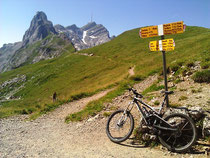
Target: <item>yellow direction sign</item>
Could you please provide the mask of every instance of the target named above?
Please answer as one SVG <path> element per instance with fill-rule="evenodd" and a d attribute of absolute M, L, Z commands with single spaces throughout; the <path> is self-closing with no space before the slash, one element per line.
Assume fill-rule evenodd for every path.
<path fill-rule="evenodd" d="M 159 41 L 150 41 L 149 45 L 150 51 L 159 51 Z"/>
<path fill-rule="evenodd" d="M 160 51 L 173 51 L 175 47 L 175 43 L 173 39 L 163 39 L 165 40 L 160 40 L 159 43 L 159 47 Z M 162 44 L 162 49 L 161 46 L 161 42 Z"/>
<path fill-rule="evenodd" d="M 163 24 L 163 29 L 164 35 L 175 34 L 179 33 L 183 33 L 185 31 L 185 27 L 183 23 L 183 21 L 179 21 L 181 22 L 176 22 L 167 24 Z"/>
<path fill-rule="evenodd" d="M 147 27 L 141 28 L 139 34 L 141 38 L 146 38 L 151 37 L 158 36 L 158 26 L 149 26 L 151 27 Z"/>
<path fill-rule="evenodd" d="M 149 44 L 150 51 L 173 51 L 175 48 L 175 43 L 173 39 L 165 39 L 163 40 L 155 41 L 151 41 Z"/>
<path fill-rule="evenodd" d="M 184 25 L 183 21 L 179 21 L 179 22 L 170 23 L 168 24 L 164 24 L 153 26 L 145 27 L 140 29 L 139 34 L 141 38 L 145 38 L 157 36 L 168 35 L 172 34 L 183 33 L 185 31 L 186 25 Z"/>

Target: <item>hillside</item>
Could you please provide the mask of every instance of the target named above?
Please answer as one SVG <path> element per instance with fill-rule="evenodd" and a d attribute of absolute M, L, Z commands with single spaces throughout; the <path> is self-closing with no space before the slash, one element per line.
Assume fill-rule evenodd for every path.
<path fill-rule="evenodd" d="M 120 85 L 126 81 L 138 80 L 149 75 L 162 71 L 162 56 L 161 52 L 150 52 L 148 48 L 149 41 L 160 39 L 160 37 L 145 39 L 141 39 L 138 35 L 139 28 L 133 30 L 127 31 L 111 41 L 104 44 L 75 53 L 72 53 L 72 48 L 66 48 L 65 52 L 62 56 L 33 64 L 24 66 L 14 70 L 0 74 L 0 92 L 1 96 L 0 107 L 0 117 L 4 117 L 18 114 L 33 113 L 45 110 L 50 110 L 63 103 L 91 95 L 103 89 Z M 175 51 L 166 53 L 167 55 L 167 65 L 172 65 L 175 63 L 182 62 L 184 63 L 194 61 L 209 62 L 210 52 L 209 54 L 210 47 L 209 43 L 210 29 L 205 28 L 188 26 L 185 33 L 176 35 L 166 36 L 166 38 L 174 38 L 176 45 Z M 135 76 L 129 79 L 128 70 L 135 65 Z M 56 91 L 58 100 L 55 104 L 52 99 L 52 94 Z M 81 54 L 91 54 L 91 56 L 83 55 Z"/>

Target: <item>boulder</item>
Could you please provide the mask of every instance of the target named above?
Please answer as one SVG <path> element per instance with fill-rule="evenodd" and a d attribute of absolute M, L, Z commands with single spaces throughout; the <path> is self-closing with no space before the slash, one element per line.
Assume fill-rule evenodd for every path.
<path fill-rule="evenodd" d="M 192 119 L 196 121 L 201 119 L 202 117 L 203 119 L 204 113 L 204 112 L 202 108 L 200 107 L 192 107 L 187 110 L 189 110 L 189 114 Z"/>
<path fill-rule="evenodd" d="M 203 121 L 203 127 L 202 131 L 203 137 L 205 137 L 210 136 L 210 113 L 208 116 L 207 114 Z"/>

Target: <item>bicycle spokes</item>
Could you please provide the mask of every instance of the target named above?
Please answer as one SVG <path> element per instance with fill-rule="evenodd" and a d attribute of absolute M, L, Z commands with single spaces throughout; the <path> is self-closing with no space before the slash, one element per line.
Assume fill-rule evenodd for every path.
<path fill-rule="evenodd" d="M 175 114 L 170 116 L 165 120 L 174 128 L 178 130 L 162 131 L 162 133 L 160 136 L 161 143 L 171 150 L 182 151 L 190 147 L 193 143 L 195 139 L 196 134 L 195 133 L 195 129 L 194 125 L 188 117 L 181 114 Z"/>
<path fill-rule="evenodd" d="M 128 114 L 121 110 L 114 113 L 110 117 L 108 121 L 107 128 L 107 134 L 112 141 L 116 142 L 120 142 L 126 140 L 131 134 L 133 130 L 134 126 L 133 127 L 134 121 L 133 123 L 133 118 L 130 113 Z"/>

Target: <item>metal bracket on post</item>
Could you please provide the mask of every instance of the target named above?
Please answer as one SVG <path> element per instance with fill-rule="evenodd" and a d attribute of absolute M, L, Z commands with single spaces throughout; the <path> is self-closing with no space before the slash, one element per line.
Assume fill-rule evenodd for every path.
<path fill-rule="evenodd" d="M 164 79 L 165 87 L 165 91 L 168 91 L 167 78 L 167 73 L 166 62 L 165 51 L 162 51 L 163 61 L 163 71 Z M 166 107 L 169 107 L 169 99 L 167 95 L 166 100 Z M 161 40 L 164 40 L 165 39 L 163 34 L 161 37 Z"/>

